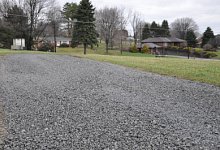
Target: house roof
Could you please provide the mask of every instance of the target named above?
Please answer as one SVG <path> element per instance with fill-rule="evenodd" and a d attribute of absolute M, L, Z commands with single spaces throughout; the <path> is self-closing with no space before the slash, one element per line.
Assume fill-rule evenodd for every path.
<path fill-rule="evenodd" d="M 172 42 L 179 43 L 183 43 L 187 41 L 180 39 L 172 37 L 157 37 L 155 38 L 149 38 L 142 41 L 142 43 L 174 43 Z"/>
<path fill-rule="evenodd" d="M 162 47 L 153 43 L 146 43 L 141 46 L 147 45 L 149 48 L 158 48 Z"/>
<path fill-rule="evenodd" d="M 162 47 L 158 45 L 153 43 L 145 43 L 141 45 L 139 43 L 138 48 L 143 48 L 144 45 L 146 45 L 150 48 L 160 48 Z"/>

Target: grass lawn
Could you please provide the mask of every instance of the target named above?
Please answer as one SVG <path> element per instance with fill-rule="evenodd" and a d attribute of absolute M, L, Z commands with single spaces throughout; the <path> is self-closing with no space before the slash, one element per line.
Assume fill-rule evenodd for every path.
<path fill-rule="evenodd" d="M 21 50 L 14 50 L 4 49 L 0 49 L 0 56 L 12 54 L 43 54 L 41 53 L 45 54 L 46 52 L 33 51 Z"/>
<path fill-rule="evenodd" d="M 110 55 L 105 55 L 105 52 L 100 50 L 95 51 L 91 50 L 88 50 L 88 54 L 87 55 L 83 55 L 83 50 L 80 48 L 73 49 L 71 48 L 62 48 L 58 49 L 58 54 L 64 54 L 81 57 L 99 61 L 112 63 L 115 64 L 121 65 L 127 67 L 135 68 L 141 70 L 156 73 L 163 75 L 172 76 L 179 78 L 207 83 L 215 85 L 220 86 L 220 61 L 212 60 L 201 60 L 174 58 L 157 58 L 152 55 L 150 55 L 134 53 L 123 52 L 123 56 L 122 54 L 121 56 L 119 51 L 110 51 Z"/>
<path fill-rule="evenodd" d="M 218 56 L 214 58 L 220 59 L 220 50 L 216 51 L 218 52 L 215 52 Z"/>

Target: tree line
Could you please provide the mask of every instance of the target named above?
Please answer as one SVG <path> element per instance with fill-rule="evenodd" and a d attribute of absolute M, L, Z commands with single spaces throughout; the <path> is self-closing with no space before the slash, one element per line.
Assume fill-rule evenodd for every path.
<path fill-rule="evenodd" d="M 27 42 L 27 49 L 33 49 L 34 43 L 36 41 L 40 38 L 50 35 L 54 35 L 54 41 L 56 41 L 56 36 L 64 35 L 72 38 L 72 47 L 76 47 L 81 43 L 84 47 L 84 53 L 86 53 L 86 48 L 89 46 L 93 47 L 98 45 L 98 38 L 104 41 L 106 46 L 106 52 L 113 47 L 116 42 L 120 45 L 121 51 L 123 47 L 123 40 L 127 39 L 128 32 L 126 29 L 130 23 L 132 36 L 134 40 L 135 45 L 142 40 L 152 37 L 171 37 L 171 36 L 186 40 L 188 42 L 188 46 L 192 47 L 196 47 L 198 34 L 198 26 L 192 18 L 181 18 L 177 19 L 169 25 L 168 20 L 163 20 L 161 24 L 157 24 L 154 20 L 151 24 L 144 21 L 138 12 L 131 11 L 127 11 L 123 8 L 113 7 L 107 7 L 97 10 L 95 9 L 90 0 L 81 0 L 79 4 L 75 3 L 66 3 L 62 8 L 56 4 L 56 0 L 21 0 L 17 1 L 9 0 L 2 0 L 0 3 L 0 15 L 1 13 L 0 22 L 0 44 L 9 49 L 11 44 L 11 39 L 16 38 L 25 38 Z M 202 46 L 209 44 L 215 46 L 219 46 L 219 40 L 214 35 L 212 30 L 209 26 L 204 33 L 202 39 Z"/>

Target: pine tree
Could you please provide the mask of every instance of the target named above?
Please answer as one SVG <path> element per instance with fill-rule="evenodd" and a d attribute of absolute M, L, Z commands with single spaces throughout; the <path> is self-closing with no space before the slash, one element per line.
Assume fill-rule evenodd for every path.
<path fill-rule="evenodd" d="M 73 32 L 72 44 L 73 46 L 77 46 L 79 44 L 83 44 L 84 48 L 84 54 L 86 54 L 87 46 L 90 45 L 92 46 L 98 42 L 97 39 L 97 33 L 95 29 L 95 25 L 94 22 L 95 20 L 94 15 L 95 9 L 89 0 L 81 0 L 81 1 L 76 12 L 75 17 L 77 21 L 75 24 Z"/>
<path fill-rule="evenodd" d="M 189 30 L 187 33 L 186 37 L 186 41 L 187 41 L 189 47 L 196 47 L 197 42 L 196 37 L 196 36 L 193 30 Z"/>
<path fill-rule="evenodd" d="M 161 25 L 162 31 L 162 35 L 160 36 L 166 37 L 170 37 L 169 25 L 167 20 L 164 20 L 162 23 L 162 27 Z"/>
<path fill-rule="evenodd" d="M 78 6 L 77 3 L 68 3 L 68 2 L 64 5 L 62 13 L 64 16 L 64 18 L 68 20 L 67 25 L 68 33 L 68 37 L 69 37 L 73 36 L 71 35 L 73 30 L 73 26 L 72 23 L 69 23 L 75 19 L 75 14 Z"/>
<path fill-rule="evenodd" d="M 211 28 L 209 27 L 208 26 L 206 30 L 203 34 L 202 43 L 202 47 L 206 44 L 212 39 L 215 38 L 214 34 Z"/>
<path fill-rule="evenodd" d="M 146 23 L 144 26 L 142 33 L 142 40 L 144 40 L 150 37 L 151 37 L 150 29 L 149 24 Z"/>
<path fill-rule="evenodd" d="M 150 29 L 152 33 L 153 37 L 158 36 L 158 33 L 160 32 L 159 29 L 158 23 L 157 25 L 155 21 L 153 21 L 150 27 Z"/>

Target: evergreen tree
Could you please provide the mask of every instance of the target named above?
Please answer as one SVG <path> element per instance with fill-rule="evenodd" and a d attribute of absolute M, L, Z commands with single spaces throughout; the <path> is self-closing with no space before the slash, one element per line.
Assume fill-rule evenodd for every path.
<path fill-rule="evenodd" d="M 208 26 L 206 30 L 203 34 L 202 43 L 202 47 L 206 44 L 212 39 L 215 38 L 214 34 L 211 28 L 209 27 Z"/>
<path fill-rule="evenodd" d="M 166 37 L 170 37 L 169 25 L 167 20 L 164 20 L 162 23 L 161 29 L 162 27 L 162 32 L 161 36 Z"/>
<path fill-rule="evenodd" d="M 7 25 L 7 27 L 10 27 L 13 33 L 15 39 L 16 38 L 23 38 L 27 35 L 26 32 L 28 24 L 28 20 L 25 13 L 24 13 L 23 9 L 19 7 L 16 5 L 15 5 L 9 9 L 8 9 L 7 13 L 10 15 L 4 16 L 4 19 Z M 14 15 L 11 15 L 12 14 Z"/>
<path fill-rule="evenodd" d="M 68 20 L 67 26 L 68 32 L 68 36 L 73 36 L 71 35 L 73 28 L 73 27 L 72 23 L 69 23 L 75 19 L 75 16 L 78 5 L 75 3 L 68 3 L 68 2 L 64 5 L 63 9 L 62 14 L 63 12 L 64 18 Z"/>
<path fill-rule="evenodd" d="M 196 36 L 193 30 L 189 30 L 187 33 L 186 37 L 186 41 L 187 41 L 189 47 L 196 47 L 197 42 L 196 37 Z"/>
<path fill-rule="evenodd" d="M 5 48 L 10 48 L 12 44 L 12 39 L 15 38 L 26 38 L 26 42 L 27 41 L 28 33 L 27 34 L 28 22 L 28 18 L 27 18 L 25 13 L 24 13 L 23 9 L 16 5 L 14 5 L 7 10 L 7 15 L 4 15 L 2 19 L 2 23 L 0 25 L 0 43 L 4 45 L 2 46 Z"/>
<path fill-rule="evenodd" d="M 62 13 L 63 13 L 65 18 L 69 20 L 74 20 L 75 16 L 75 14 L 77 10 L 78 5 L 75 3 L 68 3 L 68 2 L 63 6 L 63 9 Z"/>
<path fill-rule="evenodd" d="M 12 40 L 14 37 L 14 35 L 13 35 L 15 31 L 14 30 L 13 28 L 6 26 L 4 26 L 0 24 L 0 43 L 1 47 L 0 45 L 1 48 L 5 48 L 10 49 L 12 44 L 13 44 L 12 41 Z"/>
<path fill-rule="evenodd" d="M 152 33 L 153 38 L 154 37 L 159 35 L 157 34 L 160 32 L 159 29 L 158 23 L 157 25 L 155 21 L 153 21 L 150 27 L 150 29 Z"/>
<path fill-rule="evenodd" d="M 95 20 L 94 15 L 95 9 L 89 0 L 81 0 L 81 1 L 76 12 L 75 17 L 77 19 L 77 23 L 76 21 L 75 24 L 73 32 L 72 44 L 73 46 L 77 46 L 79 44 L 83 44 L 84 48 L 84 54 L 86 54 L 86 50 L 88 45 L 91 45 L 92 48 L 93 44 L 97 44 L 97 33 L 95 29 L 95 25 L 94 22 Z"/>
<path fill-rule="evenodd" d="M 150 29 L 149 24 L 146 23 L 144 26 L 142 33 L 142 40 L 144 40 L 150 37 L 151 37 Z"/>

